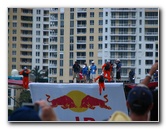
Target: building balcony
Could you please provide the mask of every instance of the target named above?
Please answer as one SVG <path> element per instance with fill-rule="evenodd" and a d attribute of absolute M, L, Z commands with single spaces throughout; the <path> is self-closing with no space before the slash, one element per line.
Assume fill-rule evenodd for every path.
<path fill-rule="evenodd" d="M 145 16 L 145 19 L 155 20 L 153 19 L 157 20 L 158 18 L 158 16 Z"/>
<path fill-rule="evenodd" d="M 77 43 L 80 44 L 86 44 L 86 40 L 77 40 Z"/>
<path fill-rule="evenodd" d="M 77 12 L 86 12 L 87 10 L 87 8 L 77 8 Z"/>
<path fill-rule="evenodd" d="M 21 47 L 21 49 L 19 50 L 24 51 L 28 51 L 26 52 L 31 51 L 32 51 L 32 48 L 29 48 Z"/>

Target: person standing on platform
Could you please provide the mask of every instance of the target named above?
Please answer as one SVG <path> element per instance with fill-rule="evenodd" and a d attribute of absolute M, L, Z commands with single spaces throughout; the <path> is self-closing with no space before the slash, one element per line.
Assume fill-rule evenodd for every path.
<path fill-rule="evenodd" d="M 21 75 L 23 75 L 23 87 L 26 89 L 28 89 L 29 79 L 29 75 L 30 71 L 31 70 L 27 69 L 27 67 L 24 67 L 24 69 L 18 73 Z"/>
<path fill-rule="evenodd" d="M 120 60 L 121 59 L 117 59 L 115 63 L 116 63 L 116 77 L 117 81 L 121 81 L 121 65 L 122 67 Z"/>
<path fill-rule="evenodd" d="M 84 63 L 84 65 L 82 69 L 82 71 L 84 83 L 86 83 L 88 78 L 88 67 L 86 63 Z"/>
<path fill-rule="evenodd" d="M 109 82 L 113 81 L 112 80 L 112 74 L 111 76 L 113 68 L 113 63 L 112 65 L 111 61 L 107 61 L 106 63 L 102 65 L 102 69 L 104 77 L 106 77 L 107 75 L 108 81 Z"/>
<path fill-rule="evenodd" d="M 73 72 L 73 83 L 75 78 L 76 78 L 76 81 L 79 77 L 79 73 L 81 69 L 80 64 L 79 66 L 78 61 L 75 61 L 75 63 L 72 68 Z"/>
<path fill-rule="evenodd" d="M 129 82 L 131 83 L 135 83 L 135 73 L 133 69 L 131 69 L 131 71 L 129 73 Z"/>
<path fill-rule="evenodd" d="M 96 73 L 97 67 L 94 63 L 94 61 L 92 61 L 92 65 L 90 67 L 90 82 L 91 84 L 96 76 Z"/>

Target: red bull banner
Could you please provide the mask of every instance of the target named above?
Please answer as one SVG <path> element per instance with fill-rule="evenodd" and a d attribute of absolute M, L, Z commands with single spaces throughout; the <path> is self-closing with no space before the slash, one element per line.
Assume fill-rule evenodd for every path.
<path fill-rule="evenodd" d="M 56 113 L 60 121 L 102 121 L 107 119 L 116 111 L 121 111 L 127 114 L 128 114 L 127 108 L 126 105 L 126 101 L 124 92 L 123 83 L 107 83 L 105 84 L 105 88 L 101 95 L 99 93 L 99 88 L 98 83 L 85 84 L 85 83 L 53 83 L 30 83 L 29 85 L 30 91 L 32 98 L 33 103 L 37 101 L 38 100 L 46 100 L 52 107 Z"/>

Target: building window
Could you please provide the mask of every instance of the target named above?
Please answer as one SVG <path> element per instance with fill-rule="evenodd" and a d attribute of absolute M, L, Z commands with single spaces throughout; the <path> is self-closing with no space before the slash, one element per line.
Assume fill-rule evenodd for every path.
<path fill-rule="evenodd" d="M 60 23 L 60 27 L 64 27 L 64 21 L 61 21 Z"/>
<path fill-rule="evenodd" d="M 36 52 L 36 56 L 39 57 L 40 56 L 40 52 Z"/>
<path fill-rule="evenodd" d="M 142 17 L 142 12 L 138 13 L 140 14 L 140 17 Z"/>
<path fill-rule="evenodd" d="M 12 69 L 16 69 L 16 65 L 12 65 Z"/>
<path fill-rule="evenodd" d="M 14 22 L 13 25 L 13 27 L 17 27 L 17 23 Z"/>
<path fill-rule="evenodd" d="M 73 59 L 72 58 L 75 56 L 73 54 L 75 53 L 71 52 L 69 54 L 69 58 Z"/>
<path fill-rule="evenodd" d="M 89 44 L 89 47 L 90 49 L 94 49 L 94 44 Z"/>
<path fill-rule="evenodd" d="M 105 28 L 105 32 L 109 31 L 107 30 L 109 29 Z"/>
<path fill-rule="evenodd" d="M 146 60 L 145 63 L 147 65 L 152 65 L 153 64 L 153 60 Z"/>
<path fill-rule="evenodd" d="M 74 43 L 74 37 L 72 36 L 70 36 L 70 43 Z"/>
<path fill-rule="evenodd" d="M 16 44 L 12 44 L 12 48 L 16 48 Z"/>
<path fill-rule="evenodd" d="M 13 30 L 13 34 L 17 34 L 17 30 Z"/>
<path fill-rule="evenodd" d="M 142 28 L 139 28 L 139 33 L 142 33 Z"/>
<path fill-rule="evenodd" d="M 36 49 L 40 50 L 38 49 L 40 49 L 40 45 L 36 45 Z"/>
<path fill-rule="evenodd" d="M 69 66 L 73 66 L 73 60 L 69 60 Z"/>
<path fill-rule="evenodd" d="M 60 29 L 60 35 L 64 35 L 64 29 Z"/>
<path fill-rule="evenodd" d="M 74 27 L 74 21 L 70 21 L 70 27 Z"/>
<path fill-rule="evenodd" d="M 94 33 L 94 28 L 90 28 L 90 33 Z"/>
<path fill-rule="evenodd" d="M 153 57 L 153 52 L 146 52 L 146 56 L 149 57 Z"/>
<path fill-rule="evenodd" d="M 141 74 L 141 69 L 138 69 L 138 72 L 140 76 Z"/>
<path fill-rule="evenodd" d="M 70 19 L 74 19 L 74 13 L 70 13 Z"/>
<path fill-rule="evenodd" d="M 16 62 L 16 58 L 12 58 L 12 62 Z"/>
<path fill-rule="evenodd" d="M 103 39 L 103 37 L 102 36 L 98 36 L 98 41 L 102 41 Z"/>
<path fill-rule="evenodd" d="M 153 44 L 146 44 L 146 49 L 153 49 Z"/>
<path fill-rule="evenodd" d="M 139 60 L 139 65 L 141 65 L 141 60 Z"/>
<path fill-rule="evenodd" d="M 105 24 L 108 24 L 108 20 L 105 20 Z"/>
<path fill-rule="evenodd" d="M 103 12 L 99 12 L 99 17 L 103 17 Z"/>
<path fill-rule="evenodd" d="M 142 20 L 139 20 L 139 25 L 142 25 Z"/>
<path fill-rule="evenodd" d="M 38 14 L 41 14 L 41 11 L 40 10 L 36 10 L 37 15 Z"/>
<path fill-rule="evenodd" d="M 94 55 L 94 53 L 93 52 L 89 52 L 89 57 L 93 57 Z"/>
<path fill-rule="evenodd" d="M 74 35 L 74 29 L 70 29 L 70 35 Z"/>
<path fill-rule="evenodd" d="M 60 69 L 60 76 L 63 76 L 63 69 Z"/>
<path fill-rule="evenodd" d="M 12 55 L 16 55 L 16 51 L 12 51 Z"/>
<path fill-rule="evenodd" d="M 102 44 L 98 44 L 98 49 L 102 49 Z"/>
<path fill-rule="evenodd" d="M 64 37 L 60 37 L 60 43 L 64 43 Z"/>
<path fill-rule="evenodd" d="M 17 13 L 17 8 L 13 8 L 13 13 Z"/>
<path fill-rule="evenodd" d="M 70 44 L 70 51 L 73 51 L 74 49 L 74 45 L 72 44 Z"/>
<path fill-rule="evenodd" d="M 36 24 L 36 28 L 40 28 L 40 24 Z"/>
<path fill-rule="evenodd" d="M 40 21 L 40 17 L 36 17 L 36 21 Z"/>
<path fill-rule="evenodd" d="M 109 45 L 105 44 L 105 48 L 109 47 L 107 46 Z"/>
<path fill-rule="evenodd" d="M 60 66 L 63 66 L 63 60 L 60 60 Z"/>
<path fill-rule="evenodd" d="M 94 25 L 94 20 L 90 20 L 90 25 Z"/>
<path fill-rule="evenodd" d="M 90 36 L 90 41 L 94 41 L 94 36 Z"/>
<path fill-rule="evenodd" d="M 103 28 L 98 28 L 98 33 L 103 33 Z"/>
<path fill-rule="evenodd" d="M 140 35 L 139 37 L 139 41 L 142 41 L 142 37 Z"/>
<path fill-rule="evenodd" d="M 12 41 L 17 41 L 17 37 L 12 37 Z"/>
<path fill-rule="evenodd" d="M 139 49 L 141 49 L 141 44 L 139 44 Z"/>
<path fill-rule="evenodd" d="M 105 36 L 105 40 L 107 40 L 107 36 Z"/>
<path fill-rule="evenodd" d="M 17 20 L 17 16 L 14 15 L 13 18 L 13 20 Z"/>
<path fill-rule="evenodd" d="M 40 38 L 36 38 L 36 42 L 40 42 Z"/>
<path fill-rule="evenodd" d="M 103 25 L 103 20 L 99 20 L 99 25 Z"/>
<path fill-rule="evenodd" d="M 40 35 L 40 31 L 36 31 L 36 35 Z"/>
<path fill-rule="evenodd" d="M 108 12 L 105 12 L 105 16 L 108 16 Z"/>
<path fill-rule="evenodd" d="M 90 17 L 94 17 L 94 12 L 90 12 Z"/>
<path fill-rule="evenodd" d="M 74 12 L 74 8 L 70 8 L 70 12 Z"/>
<path fill-rule="evenodd" d="M 63 20 L 64 20 L 64 14 L 60 14 L 60 19 Z"/>
<path fill-rule="evenodd" d="M 64 45 L 62 44 L 60 44 L 60 51 L 64 51 Z"/>
<path fill-rule="evenodd" d="M 98 60 L 98 65 L 102 65 L 102 60 Z"/>

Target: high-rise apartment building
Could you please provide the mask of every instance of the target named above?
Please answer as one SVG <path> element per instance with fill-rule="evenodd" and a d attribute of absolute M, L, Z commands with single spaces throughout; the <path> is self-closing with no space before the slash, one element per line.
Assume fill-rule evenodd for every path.
<path fill-rule="evenodd" d="M 122 66 L 122 80 L 124 81 L 128 80 L 128 73 L 130 69 L 135 69 L 136 77 L 136 82 L 138 83 L 140 79 L 144 78 L 151 66 L 158 58 L 159 28 L 159 8 L 8 8 L 8 48 L 8 69 L 10 74 L 11 70 L 14 69 L 20 70 L 26 65 L 30 70 L 37 66 L 39 69 L 48 70 L 49 82 L 55 82 L 60 83 L 72 81 L 72 66 L 76 60 L 82 65 L 86 62 L 89 66 L 93 59 L 98 68 L 97 74 L 101 74 L 101 65 L 108 59 L 113 61 L 118 58 L 121 60 Z"/>

